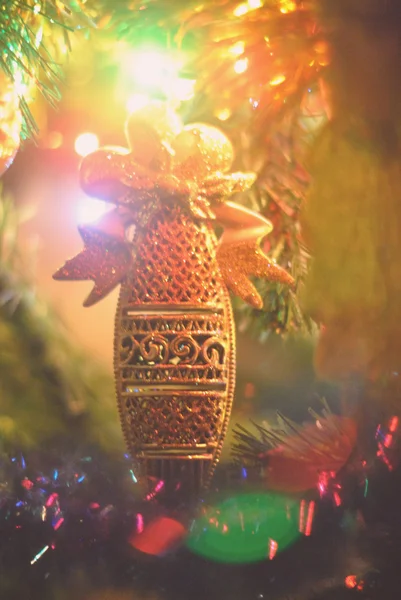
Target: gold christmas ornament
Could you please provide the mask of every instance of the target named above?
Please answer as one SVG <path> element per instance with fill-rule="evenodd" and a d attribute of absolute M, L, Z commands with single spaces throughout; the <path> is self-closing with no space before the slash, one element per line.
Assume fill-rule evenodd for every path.
<path fill-rule="evenodd" d="M 2 71 L 0 74 L 0 176 L 6 171 L 12 163 L 18 150 L 20 143 L 20 137 L 22 122 L 22 116 L 19 107 L 19 97 L 12 82 L 7 77 Z"/>
<path fill-rule="evenodd" d="M 94 225 L 80 230 L 86 248 L 53 276 L 57 279 L 91 279 L 96 283 L 84 305 L 89 306 L 103 297 L 120 283 L 121 288 L 115 324 L 114 361 L 117 398 L 125 439 L 136 464 L 136 475 L 158 480 L 164 489 L 173 490 L 180 486 L 195 491 L 208 485 L 220 455 L 229 420 L 235 385 L 235 333 L 228 288 L 256 307 L 263 303 L 247 277 L 254 275 L 293 285 L 291 277 L 267 258 L 259 248 L 259 241 L 272 227 L 266 219 L 233 203 L 224 202 L 225 197 L 252 185 L 255 176 L 241 173 L 228 174 L 233 158 L 232 145 L 219 130 L 201 124 L 177 130 L 176 121 L 157 103 L 153 111 L 147 107 L 128 119 L 127 133 L 131 150 L 102 149 L 85 158 L 81 168 L 81 181 L 85 191 L 115 204 L 116 208 Z M 214 219 L 225 229 L 219 241 L 212 226 Z M 147 150 L 141 155 L 142 143 Z"/>

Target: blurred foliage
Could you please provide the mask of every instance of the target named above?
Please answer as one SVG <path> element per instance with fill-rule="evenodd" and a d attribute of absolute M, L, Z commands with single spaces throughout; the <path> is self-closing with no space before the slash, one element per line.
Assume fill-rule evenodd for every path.
<path fill-rule="evenodd" d="M 0 203 L 0 437 L 2 444 L 23 447 L 35 447 L 53 439 L 67 439 L 73 444 L 92 443 L 110 449 L 123 448 L 114 403 L 114 392 L 112 380 L 101 367 L 88 357 L 83 350 L 76 347 L 58 315 L 36 295 L 31 276 L 26 275 L 30 265 L 24 265 L 19 252 L 18 229 L 20 223 L 27 215 L 16 209 L 11 199 L 3 196 Z"/>
<path fill-rule="evenodd" d="M 112 19 L 113 26 L 121 36 L 133 44 L 143 39 L 156 39 L 161 37 L 154 28 L 162 30 L 168 47 L 182 49 L 188 58 L 185 69 L 197 78 L 197 96 L 201 95 L 211 114 L 218 115 L 224 109 L 229 115 L 243 109 L 244 104 L 257 101 L 258 107 L 253 120 L 253 135 L 265 134 L 270 125 L 293 108 L 299 106 L 306 89 L 314 85 L 326 63 L 326 47 L 321 43 L 322 35 L 316 20 L 321 3 L 317 0 L 302 1 L 282 0 L 250 1 L 241 3 L 236 0 L 207 1 L 202 4 L 195 2 L 184 3 L 177 1 L 166 3 L 159 0 L 147 0 L 130 3 L 124 10 L 121 2 Z M 244 61 L 241 66 L 237 65 L 237 60 Z"/>
<path fill-rule="evenodd" d="M 27 137 L 37 133 L 37 126 L 29 106 L 32 96 L 39 92 L 50 106 L 55 106 L 61 98 L 60 85 L 63 78 L 62 66 L 71 48 L 71 34 L 76 35 L 80 30 L 87 31 L 95 26 L 94 20 L 104 11 L 106 1 L 92 0 L 43 0 L 39 3 L 35 0 L 2 0 L 0 14 L 0 68 L 15 85 L 20 99 L 20 106 L 24 120 L 23 135 Z"/>

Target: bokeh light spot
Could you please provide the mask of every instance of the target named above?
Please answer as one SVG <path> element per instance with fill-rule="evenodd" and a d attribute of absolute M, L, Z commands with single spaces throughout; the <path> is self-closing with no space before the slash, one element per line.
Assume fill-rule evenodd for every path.
<path fill-rule="evenodd" d="M 269 82 L 271 86 L 277 86 L 283 83 L 286 79 L 285 75 L 281 74 L 280 74 L 271 79 L 270 82 Z"/>
<path fill-rule="evenodd" d="M 216 112 L 216 115 L 219 120 L 224 121 L 228 120 L 230 117 L 232 113 L 230 109 L 229 108 L 225 108 Z"/>
<path fill-rule="evenodd" d="M 355 575 L 350 575 L 345 578 L 345 585 L 348 589 L 352 589 L 356 588 L 357 584 L 357 579 Z"/>
<path fill-rule="evenodd" d="M 126 106 L 128 113 L 132 113 L 145 107 L 150 103 L 149 97 L 145 94 L 136 93 L 129 96 L 127 101 Z"/>
<path fill-rule="evenodd" d="M 170 81 L 177 78 L 179 72 L 182 67 L 182 63 L 164 51 L 151 50 L 136 53 L 130 56 L 130 72 L 135 80 L 139 85 L 151 87 L 159 87 L 164 85 L 166 81 Z"/>
<path fill-rule="evenodd" d="M 244 16 L 248 11 L 249 13 L 249 8 L 247 3 L 241 3 L 235 8 L 233 12 L 234 16 L 239 17 Z"/>
<path fill-rule="evenodd" d="M 78 204 L 77 209 L 77 222 L 80 224 L 85 224 L 92 223 L 96 221 L 107 212 L 112 209 L 111 208 L 110 204 L 98 199 L 84 196 L 86 197 L 81 198 Z"/>
<path fill-rule="evenodd" d="M 204 513 L 192 525 L 187 541 L 188 547 L 194 552 L 211 560 L 223 563 L 243 564 L 273 559 L 278 551 L 282 550 L 295 541 L 300 535 L 298 526 L 299 510 L 299 502 L 294 499 L 270 493 L 252 493 L 229 498 L 214 506 L 206 508 Z"/>
<path fill-rule="evenodd" d="M 177 100 L 182 102 L 187 101 L 194 97 L 195 91 L 196 80 L 192 79 L 178 78 L 171 82 L 171 94 L 173 98 Z"/>
<path fill-rule="evenodd" d="M 286 14 L 292 12 L 293 12 L 297 9 L 297 5 L 296 4 L 293 0 L 282 0 L 280 10 L 281 13 Z"/>
<path fill-rule="evenodd" d="M 74 146 L 76 152 L 79 156 L 84 157 L 91 153 L 95 151 L 99 148 L 99 140 L 96 134 L 87 132 L 81 134 L 76 138 Z"/>
<path fill-rule="evenodd" d="M 235 62 L 234 67 L 234 71 L 238 74 L 244 73 L 247 70 L 248 66 L 248 59 L 246 58 L 242 59 L 240 59 Z"/>
<path fill-rule="evenodd" d="M 52 149 L 52 150 L 57 149 L 61 147 L 63 143 L 63 136 L 61 132 L 55 131 L 50 131 L 46 136 L 43 144 L 45 148 Z"/>
<path fill-rule="evenodd" d="M 232 56 L 239 56 L 244 53 L 245 48 L 245 44 L 243 41 L 239 41 L 237 42 L 229 48 L 229 51 Z"/>

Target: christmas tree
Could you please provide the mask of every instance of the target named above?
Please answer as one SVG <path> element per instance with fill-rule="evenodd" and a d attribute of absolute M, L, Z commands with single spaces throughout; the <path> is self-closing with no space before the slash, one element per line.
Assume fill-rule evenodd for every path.
<path fill-rule="evenodd" d="M 0 170 L 3 174 L 0 221 L 0 451 L 0 590 L 5 598 L 167 598 L 196 597 L 204 583 L 209 597 L 283 598 L 295 592 L 302 598 L 398 597 L 398 540 L 400 311 L 399 306 L 399 60 L 400 8 L 396 0 L 262 0 L 204 2 L 100 0 L 4 0 L 1 6 Z M 122 283 L 117 319 L 116 383 L 124 433 L 133 457 L 138 453 L 137 441 L 152 446 L 146 460 L 164 459 L 169 444 L 186 442 L 191 459 L 204 453 L 214 469 L 228 423 L 234 373 L 230 319 L 224 285 L 240 297 L 233 299 L 238 345 L 236 399 L 220 465 L 209 493 L 202 491 L 200 506 L 178 492 L 183 480 L 153 466 L 146 489 L 123 445 L 115 408 L 111 370 L 112 308 L 116 293 L 91 312 L 79 307 L 81 290 L 50 282 L 66 253 L 78 253 L 77 220 L 85 249 L 58 271 L 59 278 L 95 280 L 88 306 Z M 160 316 L 154 301 L 171 292 L 172 285 L 180 302 L 203 300 L 202 318 Z M 183 391 L 173 421 L 170 414 L 184 381 L 197 371 L 193 403 Z M 182 125 L 173 130 L 151 110 L 157 104 L 174 111 Z M 135 302 L 152 298 L 150 312 L 130 313 Z M 174 384 L 176 391 L 160 404 L 157 389 Z M 225 244 L 232 230 L 245 239 L 247 246 Z M 187 270 L 171 265 L 178 247 Z M 204 312 L 212 295 L 216 304 L 209 316 Z M 79 162 L 83 187 L 93 198 L 78 189 Z M 250 223 L 256 212 L 263 232 Z M 227 371 L 228 399 L 221 400 Z M 27 220 L 25 215 L 33 202 L 37 211 Z M 197 287 L 203 270 L 208 281 Z M 254 226 L 258 236 L 243 235 Z M 143 393 L 151 382 L 153 396 Z M 151 123 L 140 120 L 149 111 Z M 130 230 L 124 221 L 130 211 Z"/>

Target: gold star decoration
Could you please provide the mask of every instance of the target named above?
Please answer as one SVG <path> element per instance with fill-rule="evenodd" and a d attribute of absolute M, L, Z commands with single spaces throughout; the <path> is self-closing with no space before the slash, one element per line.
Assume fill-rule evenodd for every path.
<path fill-rule="evenodd" d="M 119 284 L 126 274 L 132 261 L 130 250 L 125 241 L 88 226 L 81 226 L 79 230 L 85 248 L 76 256 L 65 263 L 52 277 L 57 280 L 92 280 L 95 284 L 89 295 L 84 302 L 85 307 L 91 306 L 101 300 Z"/>
<path fill-rule="evenodd" d="M 257 309 L 262 309 L 263 305 L 263 300 L 250 280 L 249 276 L 261 277 L 269 281 L 287 285 L 294 286 L 294 279 L 283 269 L 270 260 L 262 251 L 259 247 L 260 240 L 249 240 L 233 244 L 221 245 L 218 251 L 217 257 L 222 275 L 227 286 L 231 291 L 253 307 Z"/>

